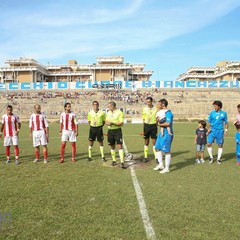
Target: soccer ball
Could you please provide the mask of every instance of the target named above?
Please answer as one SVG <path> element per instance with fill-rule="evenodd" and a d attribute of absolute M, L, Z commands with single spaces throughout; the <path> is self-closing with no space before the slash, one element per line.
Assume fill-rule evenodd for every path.
<path fill-rule="evenodd" d="M 133 159 L 133 154 L 129 153 L 127 154 L 126 155 L 127 160 L 129 160 L 129 161 Z"/>

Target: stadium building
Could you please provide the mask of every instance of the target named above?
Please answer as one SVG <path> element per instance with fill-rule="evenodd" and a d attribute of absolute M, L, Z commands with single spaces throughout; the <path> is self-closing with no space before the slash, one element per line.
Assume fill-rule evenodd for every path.
<path fill-rule="evenodd" d="M 25 58 L 14 59 L 6 61 L 7 66 L 1 67 L 0 70 L 0 83 L 11 83 L 34 82 L 60 82 L 99 81 L 130 81 L 128 80 L 137 81 L 148 81 L 152 75 L 154 71 L 145 71 L 145 64 L 136 64 L 124 63 L 124 57 L 120 56 L 113 56 L 109 57 L 96 57 L 96 63 L 90 64 L 79 64 L 74 60 L 69 60 L 68 64 L 64 65 L 43 65 L 33 59 Z"/>
<path fill-rule="evenodd" d="M 216 64 L 216 66 L 210 67 L 190 67 L 187 71 L 187 72 L 180 75 L 176 80 L 185 81 L 193 80 L 198 81 L 205 81 L 214 80 L 219 81 L 223 80 L 232 81 L 240 81 L 240 62 L 234 61 L 221 61 Z"/>

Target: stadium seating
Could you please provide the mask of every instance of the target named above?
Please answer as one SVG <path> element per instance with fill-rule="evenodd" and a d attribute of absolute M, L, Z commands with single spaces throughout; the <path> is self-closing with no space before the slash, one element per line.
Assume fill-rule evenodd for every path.
<path fill-rule="evenodd" d="M 134 92 L 127 90 L 116 91 L 112 90 L 106 91 L 99 90 L 89 91 L 84 91 L 50 92 L 18 92 L 10 93 L 6 92 L 0 94 L 0 114 L 4 114 L 7 103 L 13 105 L 15 113 L 19 115 L 21 119 L 28 119 L 33 111 L 33 107 L 37 102 L 42 106 L 42 110 L 47 114 L 48 119 L 57 120 L 60 114 L 63 110 L 63 106 L 65 102 L 72 102 L 72 108 L 77 115 L 79 119 L 86 119 L 87 113 L 91 108 L 91 104 L 93 100 L 99 101 L 101 109 L 106 110 L 109 101 L 114 101 L 117 103 L 117 107 L 123 109 L 124 113 L 127 118 L 133 118 L 141 117 L 141 112 L 144 105 L 144 100 L 147 96 L 151 96 L 156 101 L 162 98 L 166 98 L 169 103 L 169 107 L 173 112 L 176 120 L 189 120 L 206 119 L 208 114 L 212 109 L 212 102 L 215 100 L 221 100 L 223 103 L 223 108 L 228 114 L 230 120 L 233 121 L 236 114 L 236 106 L 239 104 L 240 94 L 238 90 L 225 90 L 213 89 L 195 90 L 189 89 L 185 90 L 179 89 L 153 89 L 149 90 L 139 90 Z"/>

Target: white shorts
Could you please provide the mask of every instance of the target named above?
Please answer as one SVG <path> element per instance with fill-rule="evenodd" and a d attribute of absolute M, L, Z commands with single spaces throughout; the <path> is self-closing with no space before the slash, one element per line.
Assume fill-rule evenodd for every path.
<path fill-rule="evenodd" d="M 13 145 L 15 145 L 13 146 L 18 145 L 18 136 L 14 136 L 10 137 L 4 137 L 4 147 Z"/>
<path fill-rule="evenodd" d="M 47 145 L 48 141 L 47 143 L 47 139 L 46 134 L 44 130 L 37 130 L 39 131 L 34 131 L 32 132 L 33 142 L 33 147 L 36 147 L 41 145 L 43 146 Z"/>
<path fill-rule="evenodd" d="M 61 141 L 64 142 L 68 141 L 71 142 L 76 142 L 76 135 L 75 131 L 71 130 L 63 130 L 62 133 Z"/>

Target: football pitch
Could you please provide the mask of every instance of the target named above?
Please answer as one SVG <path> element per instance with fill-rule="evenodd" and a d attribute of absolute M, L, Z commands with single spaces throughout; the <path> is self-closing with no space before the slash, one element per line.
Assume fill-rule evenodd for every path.
<path fill-rule="evenodd" d="M 29 134 L 28 126 L 26 122 L 22 127 L 20 134 L 20 165 L 15 165 L 13 160 L 10 164 L 5 164 L 5 157 L 2 138 L 0 143 L 0 239 L 66 239 L 93 239 L 140 240 L 147 239 L 148 234 L 145 230 L 144 219 L 140 211 L 142 206 L 137 197 L 133 182 L 131 171 L 133 169 L 142 194 L 149 218 L 147 221 L 152 227 L 153 232 L 152 239 L 239 239 L 240 235 L 239 217 L 240 213 L 239 202 L 240 196 L 239 185 L 240 166 L 236 166 L 235 151 L 234 128 L 230 125 L 229 134 L 225 139 L 222 164 L 212 163 L 195 164 L 195 153 L 194 136 L 197 123 L 174 123 L 174 138 L 172 148 L 172 160 L 170 168 L 170 173 L 162 174 L 153 170 L 155 165 L 151 143 L 149 150 L 149 163 L 143 163 L 137 160 L 132 166 L 122 170 L 119 166 L 111 167 L 110 149 L 105 138 L 105 153 L 108 161 L 105 163 L 101 161 L 98 143 L 95 142 L 92 152 L 93 161 L 87 162 L 88 136 L 88 125 L 79 125 L 79 135 L 77 143 L 77 163 L 71 163 L 71 145 L 67 143 L 65 155 L 65 163 L 59 165 L 60 146 L 59 127 L 57 123 L 50 124 L 49 163 L 44 164 L 42 158 L 39 163 L 33 163 L 34 157 L 34 150 Z M 139 157 L 143 158 L 143 139 L 140 135 L 142 131 L 142 124 L 126 124 L 123 128 L 124 138 L 129 151 Z M 213 150 L 216 161 L 217 147 L 214 143 Z M 208 160 L 207 150 L 204 158 Z M 104 127 L 105 134 L 108 128 Z M 13 155 L 13 147 L 10 151 Z"/>

